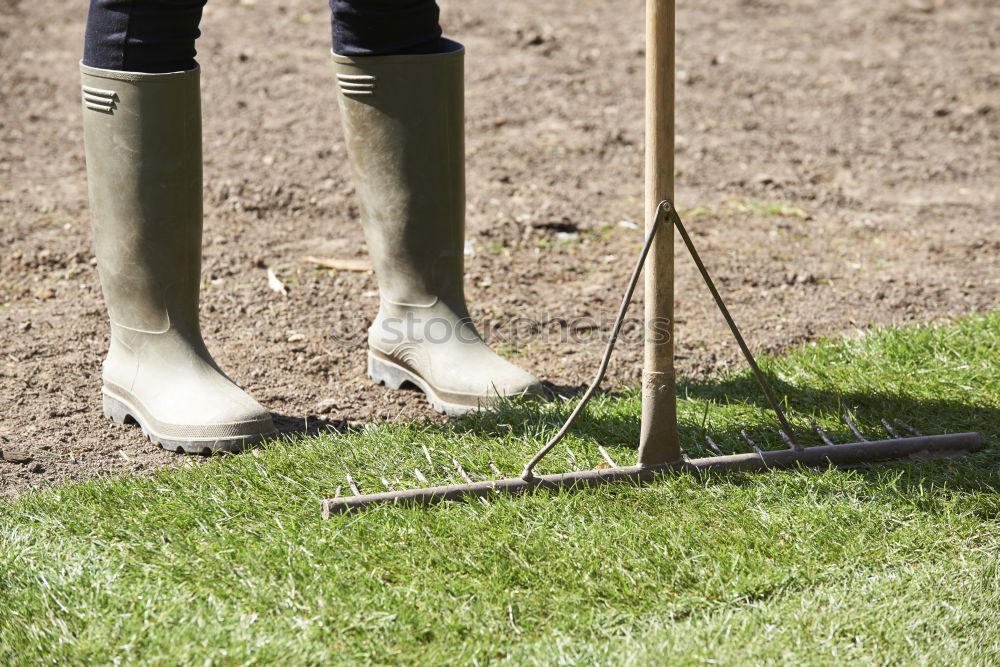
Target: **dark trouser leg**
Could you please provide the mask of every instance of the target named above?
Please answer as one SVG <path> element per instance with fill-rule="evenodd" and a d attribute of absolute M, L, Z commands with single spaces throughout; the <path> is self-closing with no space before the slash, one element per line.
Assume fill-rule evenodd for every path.
<path fill-rule="evenodd" d="M 195 40 L 200 34 L 198 28 L 205 0 L 91 0 L 86 29 L 83 64 L 100 69 L 148 73 L 161 73 L 185 71 L 195 68 Z"/>
<path fill-rule="evenodd" d="M 347 56 L 366 56 L 437 53 L 449 49 L 440 40 L 442 33 L 439 23 L 439 8 L 434 0 L 330 0 L 332 15 L 332 36 L 334 53 Z"/>

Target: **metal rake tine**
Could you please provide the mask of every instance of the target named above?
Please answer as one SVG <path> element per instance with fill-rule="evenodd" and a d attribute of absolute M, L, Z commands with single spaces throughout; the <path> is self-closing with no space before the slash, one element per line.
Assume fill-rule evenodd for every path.
<path fill-rule="evenodd" d="M 830 438 L 824 430 L 819 425 L 814 419 L 812 425 L 814 429 L 822 441 L 825 445 L 832 446 L 836 444 Z"/>
<path fill-rule="evenodd" d="M 603 446 L 598 446 L 598 449 L 605 461 L 613 468 L 619 467 L 607 451 Z"/>
<path fill-rule="evenodd" d="M 682 447 L 679 447 L 679 451 L 684 461 L 690 460 L 690 458 Z"/>
<path fill-rule="evenodd" d="M 490 461 L 489 466 L 493 473 L 500 479 L 505 479 L 506 477 L 504 474 L 497 466 L 494 461 Z"/>
<path fill-rule="evenodd" d="M 720 456 L 724 456 L 725 454 L 714 440 L 710 436 L 706 436 L 706 440 L 709 447 L 716 455 Z"/>
<path fill-rule="evenodd" d="M 451 461 L 454 466 L 466 483 L 471 484 L 474 482 L 464 469 L 456 458 L 452 457 Z"/>
<path fill-rule="evenodd" d="M 415 468 L 414 473 L 415 477 L 423 484 L 428 485 L 429 483 L 426 477 L 422 474 L 420 470 Z"/>
<path fill-rule="evenodd" d="M 779 435 L 788 448 L 794 451 L 800 451 L 804 448 L 792 438 L 782 429 L 778 429 L 777 431 Z"/>
<path fill-rule="evenodd" d="M 434 469 L 434 464 L 431 458 L 430 453 L 426 445 L 422 444 L 421 443 L 421 447 L 428 463 L 431 468 Z"/>
<path fill-rule="evenodd" d="M 845 413 L 842 418 L 845 423 L 856 437 L 861 441 L 865 442 L 869 441 L 860 432 L 850 417 L 849 413 Z"/>
<path fill-rule="evenodd" d="M 464 469 L 456 458 L 452 457 L 451 460 L 453 464 L 459 473 L 466 483 L 470 484 L 474 483 L 472 479 Z M 481 496 L 477 496 L 478 500 L 484 505 L 489 505 L 489 503 L 486 499 Z"/>
<path fill-rule="evenodd" d="M 356 482 L 352 476 L 347 472 L 346 478 L 351 489 L 356 496 L 361 496 L 362 494 Z"/>
<path fill-rule="evenodd" d="M 902 420 L 903 419 L 896 418 L 894 420 L 896 424 L 897 424 L 915 436 L 919 437 L 923 436 L 923 434 Z"/>
<path fill-rule="evenodd" d="M 902 437 L 900 433 L 894 428 L 892 426 L 886 419 L 883 418 L 880 420 L 890 437 L 894 438 L 898 438 Z"/>
<path fill-rule="evenodd" d="M 342 487 L 343 486 L 338 485 L 335 490 L 334 497 L 335 498 L 339 498 L 341 493 Z"/>
<path fill-rule="evenodd" d="M 391 491 L 395 492 L 396 490 L 394 486 L 384 477 L 383 478 L 382 476 L 381 481 L 386 488 L 390 491 Z"/>
<path fill-rule="evenodd" d="M 752 449 L 754 451 L 759 454 L 764 454 L 763 450 L 751 439 L 748 433 L 745 429 L 740 429 L 740 435 L 745 441 Z"/>
<path fill-rule="evenodd" d="M 579 467 L 577 457 L 575 451 L 570 447 L 566 445 L 565 450 L 568 460 L 573 467 Z"/>

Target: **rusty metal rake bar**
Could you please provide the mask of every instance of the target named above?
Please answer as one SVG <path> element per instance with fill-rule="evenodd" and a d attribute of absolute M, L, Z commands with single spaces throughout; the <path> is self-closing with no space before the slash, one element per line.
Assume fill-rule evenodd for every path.
<path fill-rule="evenodd" d="M 800 450 L 788 449 L 707 457 L 660 466 L 631 466 L 579 471 L 561 474 L 535 475 L 529 480 L 517 477 L 413 489 L 402 491 L 367 494 L 329 499 L 322 502 L 322 515 L 325 520 L 334 514 L 363 509 L 382 504 L 398 504 L 426 506 L 446 501 L 462 501 L 474 498 L 486 499 L 495 494 L 522 495 L 540 490 L 583 489 L 618 483 L 644 484 L 665 474 L 677 472 L 706 473 L 728 471 L 756 472 L 801 466 L 848 467 L 877 462 L 906 459 L 921 460 L 962 456 L 982 449 L 982 439 L 979 433 L 971 432 L 807 447 Z"/>

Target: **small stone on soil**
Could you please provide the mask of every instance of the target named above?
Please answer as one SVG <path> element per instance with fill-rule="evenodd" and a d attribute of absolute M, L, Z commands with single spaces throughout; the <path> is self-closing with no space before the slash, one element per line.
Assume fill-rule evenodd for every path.
<path fill-rule="evenodd" d="M 338 406 L 335 400 L 331 398 L 329 398 L 321 401 L 317 404 L 316 409 L 318 413 L 323 414 L 327 414 L 335 410 Z"/>
<path fill-rule="evenodd" d="M 20 451 L 4 449 L 0 457 L 5 461 L 12 463 L 17 463 L 22 464 L 31 462 L 32 458 L 29 454 Z"/>

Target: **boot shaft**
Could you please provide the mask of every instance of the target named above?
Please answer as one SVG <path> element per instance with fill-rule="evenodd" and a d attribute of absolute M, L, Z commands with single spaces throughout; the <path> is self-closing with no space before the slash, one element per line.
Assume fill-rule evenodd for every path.
<path fill-rule="evenodd" d="M 101 70 L 81 65 L 84 130 L 92 225 L 102 287 L 112 324 L 128 330 L 156 333 L 179 327 L 190 334 L 198 331 L 202 220 L 202 151 L 199 70 L 166 74 L 148 74 Z"/>
<path fill-rule="evenodd" d="M 349 57 L 334 55 L 340 110 L 366 238 L 375 265 L 382 303 L 428 306 L 440 299 L 456 312 L 466 312 L 463 288 L 465 189 L 464 160 L 464 48 L 455 42 L 446 42 L 452 49 L 445 53 L 424 55 Z"/>

